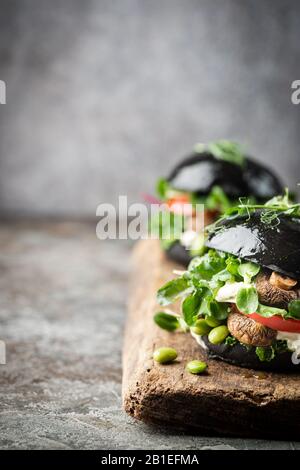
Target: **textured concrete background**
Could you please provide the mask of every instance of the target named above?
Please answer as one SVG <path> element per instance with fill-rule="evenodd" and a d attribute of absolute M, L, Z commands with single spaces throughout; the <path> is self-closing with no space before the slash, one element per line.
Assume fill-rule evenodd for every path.
<path fill-rule="evenodd" d="M 273 165 L 293 188 L 299 180 L 299 138 L 300 106 L 291 105 L 291 81 L 300 78 L 300 3 L 293 0 L 255 0 L 244 2 L 237 0 L 165 0 L 155 1 L 131 0 L 51 0 L 2 0 L 1 5 L 0 34 L 0 78 L 7 81 L 7 105 L 0 106 L 0 212 L 88 215 L 94 214 L 96 205 L 103 200 L 115 202 L 117 194 L 129 194 L 131 199 L 137 199 L 142 190 L 151 191 L 157 175 L 162 174 L 196 142 L 225 137 L 238 139 L 261 160 Z"/>

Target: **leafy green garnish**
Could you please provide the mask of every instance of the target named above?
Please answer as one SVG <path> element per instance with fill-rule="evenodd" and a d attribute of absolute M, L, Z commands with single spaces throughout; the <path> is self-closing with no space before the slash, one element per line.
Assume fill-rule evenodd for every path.
<path fill-rule="evenodd" d="M 258 305 L 257 313 L 266 318 L 269 318 L 275 315 L 278 315 L 283 317 L 284 318 L 288 312 L 284 309 L 268 306 L 265 306 L 261 304 Z"/>
<path fill-rule="evenodd" d="M 234 282 L 235 279 L 233 275 L 226 269 L 220 271 L 213 276 L 213 280 L 216 281 L 220 281 L 223 283 L 229 281 Z"/>
<path fill-rule="evenodd" d="M 241 264 L 241 262 L 237 257 L 230 255 L 229 255 L 226 260 L 226 270 L 234 276 L 239 276 L 239 268 Z"/>
<path fill-rule="evenodd" d="M 261 222 L 267 225 L 274 226 L 278 225 L 279 221 L 279 215 L 287 215 L 293 217 L 300 217 L 300 203 L 294 203 L 289 197 L 289 193 L 287 188 L 284 195 L 273 198 L 264 204 L 242 204 L 238 206 L 242 213 L 246 211 L 251 218 L 251 213 L 257 210 L 261 210 L 260 216 Z"/>
<path fill-rule="evenodd" d="M 224 213 L 215 223 L 211 224 L 208 228 L 209 233 L 216 232 L 223 229 L 222 222 L 229 217 L 233 219 L 242 216 L 247 216 L 250 220 L 252 213 L 259 211 L 261 222 L 273 228 L 277 226 L 280 222 L 279 216 L 283 215 L 300 218 L 300 203 L 294 203 L 290 197 L 288 189 L 286 189 L 284 195 L 273 198 L 264 204 L 257 204 L 252 202 L 246 198 L 240 198 L 240 204 L 234 205 L 227 209 Z"/>
<path fill-rule="evenodd" d="M 227 318 L 229 313 L 228 311 L 229 309 L 227 304 L 225 303 L 220 303 L 212 299 L 209 303 L 209 308 L 207 314 L 208 318 L 211 317 L 218 320 L 223 320 Z"/>
<path fill-rule="evenodd" d="M 199 294 L 195 293 L 194 293 L 185 298 L 185 299 L 182 304 L 182 309 L 183 317 L 185 321 L 188 326 L 192 326 L 194 323 L 197 317 L 198 312 L 201 304 L 201 298 Z"/>
<path fill-rule="evenodd" d="M 223 213 L 224 212 L 229 209 L 232 205 L 232 203 L 226 195 L 223 189 L 219 186 L 214 186 L 210 192 L 206 199 L 205 205 L 208 210 L 217 210 Z"/>
<path fill-rule="evenodd" d="M 266 347 L 256 347 L 255 351 L 260 361 L 265 362 L 263 361 L 269 362 L 273 360 L 275 358 L 276 354 L 281 354 L 284 352 L 288 351 L 287 342 L 284 340 L 276 340 L 272 346 Z"/>
<path fill-rule="evenodd" d="M 228 305 L 225 303 L 220 303 L 215 300 L 211 289 L 207 288 L 203 290 L 202 299 L 198 314 L 207 318 L 216 320 L 221 321 L 228 317 Z"/>
<path fill-rule="evenodd" d="M 244 287 L 240 289 L 239 290 L 236 297 L 236 304 L 239 310 L 244 313 L 247 314 L 255 313 L 257 311 L 258 307 L 258 296 L 257 291 L 255 287 Z"/>
<path fill-rule="evenodd" d="M 221 140 L 221 141 L 209 143 L 207 146 L 208 150 L 217 158 L 237 165 L 243 166 L 245 162 L 245 156 L 243 151 L 240 145 L 235 142 L 230 141 L 226 140 Z"/>
<path fill-rule="evenodd" d="M 154 321 L 159 327 L 168 331 L 172 331 L 176 330 L 179 326 L 179 322 L 176 316 L 163 312 L 159 312 L 154 315 Z"/>
<path fill-rule="evenodd" d="M 206 288 L 202 288 L 202 300 L 198 313 L 201 316 L 207 316 L 210 311 L 210 303 L 213 299 L 212 294 L 209 288 L 208 287 Z"/>
<path fill-rule="evenodd" d="M 235 142 L 226 140 L 219 140 L 221 141 L 211 142 L 207 144 L 197 143 L 194 147 L 194 151 L 197 153 L 209 152 L 216 158 L 241 166 L 243 166 L 245 162 L 245 157 L 244 152 L 239 144 Z"/>
<path fill-rule="evenodd" d="M 238 272 L 243 278 L 245 283 L 250 283 L 253 277 L 254 277 L 258 274 L 260 270 L 260 266 L 251 262 L 245 262 L 247 263 L 243 263 L 238 266 Z"/>
<path fill-rule="evenodd" d="M 238 342 L 238 340 L 234 337 L 231 335 L 229 335 L 225 340 L 225 344 L 232 347 L 233 346 L 237 344 Z"/>
<path fill-rule="evenodd" d="M 274 359 L 275 355 L 275 351 L 273 347 L 271 346 L 269 347 L 256 347 L 255 352 L 261 362 L 269 362 Z"/>
<path fill-rule="evenodd" d="M 288 306 L 288 313 L 286 317 L 288 318 L 288 317 L 300 320 L 300 300 L 294 300 L 290 302 Z"/>
<path fill-rule="evenodd" d="M 273 316 L 280 316 L 284 319 L 291 319 L 300 320 L 300 300 L 294 300 L 290 302 L 288 306 L 288 310 L 287 310 L 280 308 L 275 307 L 267 306 L 260 304 L 258 306 L 257 313 L 266 318 L 270 318 Z"/>
<path fill-rule="evenodd" d="M 289 209 L 294 206 L 293 201 L 293 197 L 291 197 L 290 193 L 288 188 L 285 188 L 285 191 L 283 195 L 278 195 L 274 197 L 265 203 L 265 206 L 274 208 L 277 207 L 280 209 L 290 210 Z"/>
<path fill-rule="evenodd" d="M 201 257 L 196 258 L 192 260 L 191 264 L 189 266 L 189 270 L 192 276 L 206 280 L 211 280 L 214 275 L 225 269 L 226 266 L 224 254 L 220 252 L 216 252 L 215 250 L 209 250 L 206 254 Z"/>
<path fill-rule="evenodd" d="M 288 351 L 287 342 L 284 340 L 277 340 L 271 345 L 273 346 L 265 347 L 256 347 L 255 350 L 256 354 L 260 360 L 260 361 L 265 362 L 269 362 L 273 360 L 277 354 L 281 354 L 287 351 Z"/>
<path fill-rule="evenodd" d="M 165 200 L 167 197 L 167 192 L 170 186 L 167 180 L 163 178 L 161 178 L 157 181 L 156 186 L 156 192 L 159 197 L 163 200 Z"/>
<path fill-rule="evenodd" d="M 184 277 L 180 277 L 170 281 L 158 290 L 157 295 L 157 300 L 160 305 L 165 306 L 170 304 L 179 298 L 191 291 L 188 280 Z"/>
<path fill-rule="evenodd" d="M 226 268 L 227 255 L 221 252 L 214 250 L 210 250 L 202 256 L 193 259 L 190 264 L 188 269 L 180 279 L 184 279 L 184 284 L 179 286 L 179 290 L 172 282 L 167 287 L 163 292 L 159 291 L 160 302 L 170 303 L 172 298 L 185 297 L 182 306 L 183 317 L 186 323 L 191 326 L 199 316 L 206 317 L 219 321 L 223 321 L 228 317 L 229 311 L 229 304 L 216 301 L 215 296 L 218 290 L 227 282 L 234 282 L 235 278 Z"/>

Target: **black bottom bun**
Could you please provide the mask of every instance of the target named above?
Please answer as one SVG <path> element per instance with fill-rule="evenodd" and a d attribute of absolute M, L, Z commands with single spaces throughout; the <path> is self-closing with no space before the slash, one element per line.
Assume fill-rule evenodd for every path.
<path fill-rule="evenodd" d="M 269 362 L 260 360 L 256 354 L 254 347 L 248 348 L 239 343 L 232 346 L 224 344 L 216 345 L 209 342 L 207 336 L 203 336 L 202 339 L 207 347 L 206 352 L 209 358 L 215 359 L 219 359 L 238 366 L 257 370 L 274 371 L 282 372 L 287 371 L 300 372 L 300 364 L 294 364 L 292 361 L 292 353 L 288 351 L 277 354 L 274 359 Z"/>
<path fill-rule="evenodd" d="M 189 250 L 188 250 L 182 245 L 181 245 L 179 241 L 176 241 L 176 242 L 172 244 L 170 248 L 166 250 L 166 254 L 167 258 L 180 264 L 186 267 L 187 267 L 192 259 Z"/>

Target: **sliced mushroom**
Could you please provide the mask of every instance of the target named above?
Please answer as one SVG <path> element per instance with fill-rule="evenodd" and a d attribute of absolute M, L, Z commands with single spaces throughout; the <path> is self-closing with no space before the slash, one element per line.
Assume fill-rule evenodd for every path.
<path fill-rule="evenodd" d="M 284 282 L 283 276 L 281 282 L 278 278 L 282 276 L 276 277 L 274 275 L 271 282 L 270 274 L 266 272 L 262 272 L 257 276 L 256 281 L 256 286 L 259 298 L 259 301 L 263 304 L 272 306 L 280 308 L 287 308 L 288 304 L 293 300 L 297 299 L 299 295 L 299 291 L 293 289 L 289 290 L 278 287 L 280 283 Z M 295 285 L 296 287 L 297 281 Z"/>
<path fill-rule="evenodd" d="M 255 321 L 247 316 L 236 311 L 235 307 L 232 307 L 232 311 L 229 315 L 227 325 L 230 332 L 238 341 L 244 344 L 254 346 L 259 346 L 263 347 L 271 345 L 275 338 L 276 338 L 277 332 Z"/>
<path fill-rule="evenodd" d="M 273 271 L 270 278 L 270 284 L 271 284 L 275 287 L 280 288 L 278 289 L 288 290 L 288 291 L 294 288 L 297 284 L 297 280 L 291 278 L 286 276 L 280 275 L 280 274 Z"/>

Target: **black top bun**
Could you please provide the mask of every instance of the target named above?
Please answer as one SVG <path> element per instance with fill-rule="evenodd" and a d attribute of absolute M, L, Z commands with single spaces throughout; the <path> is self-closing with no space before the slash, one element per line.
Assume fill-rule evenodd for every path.
<path fill-rule="evenodd" d="M 214 186 L 219 185 L 228 197 L 234 199 L 241 197 L 253 196 L 259 201 L 264 201 L 270 199 L 276 195 L 282 193 L 284 189 L 278 178 L 268 169 L 259 163 L 246 156 L 243 165 L 241 165 L 217 158 L 207 151 L 199 153 L 194 153 L 185 159 L 176 166 L 171 173 L 168 179 L 169 184 L 179 191 L 190 192 L 196 193 L 199 196 L 204 196 L 208 194 Z"/>
<path fill-rule="evenodd" d="M 295 279 L 300 280 L 300 219 L 291 217 L 285 214 L 278 215 L 276 219 L 269 223 L 262 221 L 262 211 L 258 210 L 248 215 L 229 217 L 217 224 L 218 229 L 213 233 L 209 237 L 205 244 L 207 247 L 232 254 L 243 259 L 254 262 L 264 267 Z"/>
<path fill-rule="evenodd" d="M 288 351 L 277 353 L 275 357 L 270 361 L 260 361 L 255 351 L 255 347 L 248 348 L 240 343 L 231 346 L 224 343 L 217 345 L 211 344 L 206 336 L 201 337 L 207 348 L 206 352 L 210 358 L 223 360 L 229 363 L 243 367 L 259 370 L 274 371 L 290 371 L 299 372 L 300 368 L 300 364 L 294 364 L 292 361 L 292 353 Z"/>

